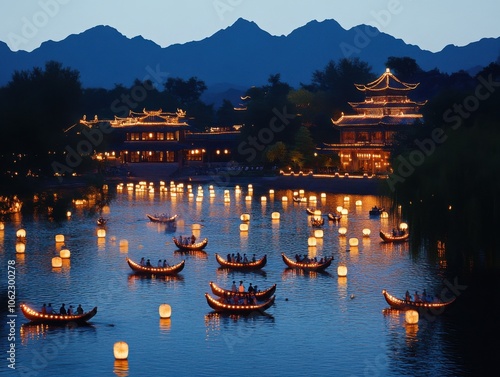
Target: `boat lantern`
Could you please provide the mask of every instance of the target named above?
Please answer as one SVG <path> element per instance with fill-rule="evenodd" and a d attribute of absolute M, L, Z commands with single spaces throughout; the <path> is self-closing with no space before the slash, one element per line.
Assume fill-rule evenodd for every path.
<path fill-rule="evenodd" d="M 408 224 L 403 222 L 403 223 L 400 224 L 399 227 L 400 230 L 407 230 L 408 228 Z"/>
<path fill-rule="evenodd" d="M 280 213 L 278 212 L 272 212 L 271 216 L 273 220 L 279 220 L 280 218 Z"/>
<path fill-rule="evenodd" d="M 60 252 L 60 257 L 63 259 L 71 258 L 70 257 L 71 254 L 69 249 L 62 249 Z"/>
<path fill-rule="evenodd" d="M 287 196 L 283 196 L 282 198 L 282 202 L 287 202 L 288 200 Z"/>
<path fill-rule="evenodd" d="M 314 216 L 321 216 L 322 212 L 321 214 L 321 210 L 314 210 Z M 316 219 L 319 220 L 321 219 Z"/>
<path fill-rule="evenodd" d="M 361 206 L 362 205 L 362 201 L 361 200 L 357 200 L 355 203 L 356 206 Z"/>
<path fill-rule="evenodd" d="M 266 196 L 261 196 L 261 202 L 266 202 L 267 200 Z"/>
<path fill-rule="evenodd" d="M 310 197 L 309 195 L 309 201 L 314 202 L 318 201 L 317 200 L 317 197 L 315 195 L 311 195 Z"/>
<path fill-rule="evenodd" d="M 273 195 L 274 193 L 274 189 L 270 189 L 269 192 L 269 194 Z"/>
<path fill-rule="evenodd" d="M 389 217 L 387 212 L 386 211 L 382 211 L 380 215 L 381 218 L 385 218 L 384 219 Z"/>
<path fill-rule="evenodd" d="M 339 277 L 346 277 L 347 275 L 347 267 L 343 265 L 339 265 L 337 269 L 337 273 Z"/>
<path fill-rule="evenodd" d="M 168 304 L 161 304 L 159 307 L 159 314 L 161 319 L 170 318 L 171 316 L 171 306 Z"/>
<path fill-rule="evenodd" d="M 314 232 L 314 237 L 317 238 L 323 238 L 323 230 L 321 229 L 316 229 Z"/>
<path fill-rule="evenodd" d="M 348 209 L 344 208 L 341 210 L 341 214 L 343 215 L 347 215 L 348 213 Z"/>
<path fill-rule="evenodd" d="M 115 359 L 120 360 L 124 360 L 128 358 L 129 348 L 127 343 L 123 341 L 119 341 L 114 344 L 113 348 L 113 352 Z"/>
<path fill-rule="evenodd" d="M 405 311 L 405 320 L 407 324 L 413 325 L 418 323 L 419 319 L 419 315 L 418 311 L 414 310 L 409 310 Z"/>
<path fill-rule="evenodd" d="M 250 221 L 250 214 L 245 213 L 240 216 L 241 221 L 248 222 L 246 221 Z"/>
<path fill-rule="evenodd" d="M 15 247 L 16 251 L 16 253 L 17 253 L 21 254 L 25 252 L 25 243 L 23 242 L 17 242 Z"/>
<path fill-rule="evenodd" d="M 367 228 L 364 228 L 362 232 L 364 234 L 362 235 L 366 237 L 370 236 L 371 232 L 371 230 Z"/>
<path fill-rule="evenodd" d="M 336 211 L 337 209 L 337 212 L 341 213 L 343 209 L 343 207 L 341 206 L 337 206 Z"/>
<path fill-rule="evenodd" d="M 347 232 L 347 228 L 345 227 L 340 227 L 338 230 L 339 234 L 341 235 L 345 235 Z"/>
<path fill-rule="evenodd" d="M 349 241 L 349 246 L 353 247 L 357 247 L 359 243 L 358 239 L 356 238 L 350 238 Z"/>
<path fill-rule="evenodd" d="M 56 243 L 60 243 L 64 242 L 65 238 L 64 235 L 60 234 L 56 234 L 58 235 L 55 235 L 55 241 Z"/>
<path fill-rule="evenodd" d="M 243 232 L 247 232 L 249 228 L 247 223 L 243 223 L 241 224 L 240 225 L 240 231 Z"/>
<path fill-rule="evenodd" d="M 317 243 L 316 238 L 314 237 L 309 237 L 308 240 L 308 246 L 311 247 L 315 247 Z"/>
<path fill-rule="evenodd" d="M 24 229 L 19 229 L 18 231 L 17 229 L 16 236 L 19 238 L 26 238 L 26 230 Z"/>
<path fill-rule="evenodd" d="M 97 237 L 100 238 L 104 238 L 106 237 L 106 233 L 105 229 L 98 229 L 97 232 Z"/>
<path fill-rule="evenodd" d="M 57 268 L 63 267 L 62 266 L 62 258 L 60 257 L 53 257 L 52 260 L 52 267 Z"/>

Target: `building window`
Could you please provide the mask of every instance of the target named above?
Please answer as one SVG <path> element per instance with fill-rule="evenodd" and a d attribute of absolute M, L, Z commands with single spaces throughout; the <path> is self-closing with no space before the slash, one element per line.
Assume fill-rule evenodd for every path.
<path fill-rule="evenodd" d="M 157 133 L 156 134 L 156 140 L 162 141 L 163 139 L 164 141 L 165 135 L 166 134 L 159 132 Z"/>
<path fill-rule="evenodd" d="M 356 141 L 359 142 L 368 142 L 369 140 L 369 133 L 367 132 L 358 132 L 357 134 Z"/>
<path fill-rule="evenodd" d="M 175 134 L 171 132 L 167 132 L 166 135 L 166 140 L 172 141 L 177 139 L 175 139 Z"/>
<path fill-rule="evenodd" d="M 383 141 L 383 133 L 381 131 L 377 131 L 372 133 L 372 142 L 377 143 L 382 143 Z"/>

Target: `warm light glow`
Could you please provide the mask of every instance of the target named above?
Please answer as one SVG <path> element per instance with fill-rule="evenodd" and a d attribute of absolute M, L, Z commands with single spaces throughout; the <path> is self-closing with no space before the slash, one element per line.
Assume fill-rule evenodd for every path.
<path fill-rule="evenodd" d="M 26 236 L 26 230 L 22 229 L 18 229 L 20 230 L 17 230 L 16 235 L 18 238 L 25 238 Z"/>
<path fill-rule="evenodd" d="M 350 238 L 349 241 L 349 246 L 353 247 L 357 247 L 359 243 L 358 239 L 356 238 Z"/>
<path fill-rule="evenodd" d="M 245 197 L 246 202 L 247 201 L 251 201 L 252 200 L 252 196 L 248 195 Z"/>
<path fill-rule="evenodd" d="M 336 211 L 341 213 L 343 209 L 343 207 L 341 206 L 337 206 L 336 210 L 338 210 Z"/>
<path fill-rule="evenodd" d="M 364 228 L 362 232 L 363 234 L 363 236 L 369 236 L 371 234 L 371 230 L 367 228 Z"/>
<path fill-rule="evenodd" d="M 243 223 L 241 224 L 240 225 L 240 231 L 243 232 L 247 232 L 249 228 L 248 225 L 249 224 Z"/>
<path fill-rule="evenodd" d="M 288 201 L 288 197 L 287 196 L 283 196 L 282 198 L 282 202 L 287 202 Z"/>
<path fill-rule="evenodd" d="M 321 229 L 316 229 L 314 232 L 314 237 L 317 238 L 323 238 L 323 230 Z"/>
<path fill-rule="evenodd" d="M 340 227 L 338 230 L 339 234 L 341 235 L 345 235 L 347 232 L 347 228 L 345 227 Z"/>
<path fill-rule="evenodd" d="M 350 201 L 350 200 L 349 196 L 345 196 L 344 199 L 344 201 Z"/>
<path fill-rule="evenodd" d="M 269 192 L 269 194 L 272 194 L 270 195 L 274 194 L 274 190 L 272 189 L 270 189 Z"/>
<path fill-rule="evenodd" d="M 57 234 L 55 237 L 55 241 L 56 243 L 60 243 L 64 242 L 65 238 L 64 235 L 60 234 Z"/>
<path fill-rule="evenodd" d="M 25 243 L 23 242 L 17 242 L 15 247 L 16 251 L 16 253 L 20 253 L 21 254 L 25 252 Z"/>
<path fill-rule="evenodd" d="M 196 195 L 196 202 L 202 202 L 203 200 L 203 196 L 198 195 L 197 197 Z"/>
<path fill-rule="evenodd" d="M 195 224 L 192 224 L 192 230 L 201 230 L 201 225 L 197 223 L 193 223 Z"/>
<path fill-rule="evenodd" d="M 320 196 L 322 198 L 326 198 L 326 193 L 321 193 Z"/>
<path fill-rule="evenodd" d="M 361 206 L 362 205 L 362 201 L 361 200 L 357 200 L 355 203 L 356 206 Z"/>
<path fill-rule="evenodd" d="M 317 243 L 316 238 L 314 237 L 309 237 L 308 240 L 308 246 L 311 247 L 315 247 Z"/>
<path fill-rule="evenodd" d="M 346 277 L 347 275 L 347 267 L 342 265 L 340 265 L 339 267 L 338 265 L 337 272 L 339 277 Z"/>
<path fill-rule="evenodd" d="M 228 203 L 229 201 L 230 203 L 230 197 L 229 196 L 225 196 L 224 198 L 224 202 Z"/>
<path fill-rule="evenodd" d="M 0 231 L 4 230 L 4 223 L 0 222 Z"/>
<path fill-rule="evenodd" d="M 171 306 L 168 304 L 161 304 L 159 307 L 159 312 L 160 318 L 170 318 L 171 316 Z"/>
<path fill-rule="evenodd" d="M 71 211 L 67 211 L 66 215 L 68 218 L 71 217 L 72 214 Z"/>
<path fill-rule="evenodd" d="M 380 215 L 381 218 L 388 218 L 389 216 L 387 212 L 386 211 L 382 211 Z"/>
<path fill-rule="evenodd" d="M 317 202 L 317 197 L 315 195 L 311 195 L 310 197 L 309 195 L 309 201 L 315 202 L 316 200 Z"/>
<path fill-rule="evenodd" d="M 280 218 L 280 213 L 278 212 L 273 212 L 271 215 L 272 219 L 275 220 L 279 220 Z"/>
<path fill-rule="evenodd" d="M 242 214 L 240 217 L 240 220 L 243 221 L 248 222 L 246 221 L 250 221 L 250 214 L 244 213 L 246 214 Z"/>
<path fill-rule="evenodd" d="M 53 257 L 52 260 L 52 267 L 57 268 L 63 267 L 62 266 L 62 258 L 60 257 Z"/>
<path fill-rule="evenodd" d="M 409 310 L 405 311 L 405 320 L 407 324 L 412 324 L 410 325 L 417 324 L 419 320 L 419 315 L 418 311 L 414 310 Z"/>
<path fill-rule="evenodd" d="M 98 229 L 97 232 L 97 236 L 98 238 L 102 238 L 106 237 L 106 233 L 105 229 Z"/>
<path fill-rule="evenodd" d="M 69 249 L 62 249 L 60 252 L 60 257 L 64 259 L 70 258 L 70 256 L 71 254 Z"/>
<path fill-rule="evenodd" d="M 408 224 L 403 222 L 403 224 L 402 222 L 399 226 L 399 229 L 403 230 L 407 230 L 408 228 Z"/>
<path fill-rule="evenodd" d="M 128 358 L 129 350 L 128 344 L 127 343 L 123 341 L 119 341 L 114 344 L 113 348 L 113 352 L 115 359 L 120 360 L 124 360 Z"/>
<path fill-rule="evenodd" d="M 343 215 L 347 215 L 348 213 L 348 209 L 344 208 L 341 210 L 341 214 Z"/>

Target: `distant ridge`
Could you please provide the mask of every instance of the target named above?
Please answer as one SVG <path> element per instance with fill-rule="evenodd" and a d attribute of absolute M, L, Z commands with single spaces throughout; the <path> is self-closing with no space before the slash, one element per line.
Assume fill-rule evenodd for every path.
<path fill-rule="evenodd" d="M 367 25 L 359 25 L 348 30 L 343 29 L 335 20 L 312 21 L 296 29 L 286 36 L 274 36 L 259 28 L 257 24 L 240 18 L 232 25 L 201 40 L 163 47 L 141 37 L 128 38 L 110 26 L 97 26 L 78 34 L 73 34 L 58 42 L 48 41 L 31 52 L 22 51 L 12 52 L 5 43 L 0 42 L 0 59 L 2 66 L 0 73 L 0 86 L 5 85 L 11 78 L 14 70 L 30 69 L 36 66 L 43 66 L 47 60 L 57 60 L 81 73 L 81 80 L 84 87 L 113 88 L 115 84 L 132 85 L 135 79 L 150 79 L 160 85 L 168 77 L 188 78 L 194 76 L 204 81 L 210 90 L 211 86 L 222 85 L 224 90 L 265 84 L 270 74 L 280 73 L 282 80 L 296 87 L 303 83 L 309 83 L 314 70 L 323 69 L 329 60 L 337 61 L 344 57 L 357 57 L 371 65 L 375 74 L 383 71 L 388 56 L 406 56 L 414 58 L 424 70 L 438 69 L 449 74 L 461 70 L 477 69 L 497 60 L 500 54 L 500 38 L 485 38 L 461 47 L 450 45 L 435 54 L 406 43 Z"/>

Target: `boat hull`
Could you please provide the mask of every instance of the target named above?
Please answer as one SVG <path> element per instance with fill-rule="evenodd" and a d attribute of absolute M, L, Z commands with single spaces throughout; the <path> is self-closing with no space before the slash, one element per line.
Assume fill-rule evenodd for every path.
<path fill-rule="evenodd" d="M 197 243 L 191 244 L 186 245 L 182 244 L 174 237 L 173 240 L 174 244 L 178 247 L 179 250 L 185 251 L 200 250 L 204 249 L 207 245 L 208 243 L 208 239 L 206 238 L 201 241 Z"/>
<path fill-rule="evenodd" d="M 25 304 L 20 305 L 21 310 L 26 318 L 32 322 L 36 323 L 57 324 L 65 324 L 72 323 L 83 324 L 89 321 L 97 312 L 97 307 L 94 307 L 91 311 L 84 313 L 80 315 L 70 315 L 48 314 L 44 314 L 40 312 L 33 309 Z"/>
<path fill-rule="evenodd" d="M 386 301 L 392 309 L 404 310 L 408 310 L 413 309 L 411 310 L 428 309 L 442 309 L 448 306 L 455 301 L 455 297 L 448 301 L 444 302 L 419 302 L 404 300 L 396 297 L 390 294 L 384 289 L 382 293 Z"/>
<path fill-rule="evenodd" d="M 237 295 L 242 297 L 248 294 L 246 291 L 245 293 L 235 292 L 222 288 L 210 281 L 210 286 L 213 294 L 219 297 L 223 297 L 226 295 Z M 276 283 L 274 285 L 262 291 L 254 293 L 258 301 L 264 301 L 269 299 L 274 293 L 276 289 Z"/>
<path fill-rule="evenodd" d="M 235 314 L 248 315 L 252 313 L 262 313 L 274 304 L 275 296 L 273 296 L 266 301 L 260 304 L 254 305 L 236 305 L 226 304 L 219 301 L 210 296 L 208 293 L 204 293 L 208 304 L 214 311 Z"/>
<path fill-rule="evenodd" d="M 151 267 L 141 266 L 140 264 L 133 261 L 129 258 L 127 258 L 127 262 L 129 266 L 135 273 L 149 275 L 162 275 L 168 276 L 175 275 L 181 271 L 182 271 L 185 265 L 185 261 L 184 260 L 177 264 L 173 266 L 165 267 Z"/>
<path fill-rule="evenodd" d="M 228 269 L 246 271 L 262 269 L 267 263 L 267 255 L 265 255 L 260 259 L 253 262 L 242 263 L 234 262 L 229 262 L 216 252 L 216 259 L 220 266 Z"/>
<path fill-rule="evenodd" d="M 380 236 L 384 242 L 404 242 L 409 240 L 409 234 L 407 231 L 404 235 L 400 236 L 393 236 L 390 234 L 380 231 Z"/>
<path fill-rule="evenodd" d="M 293 260 L 288 257 L 283 253 L 282 254 L 282 258 L 285 264 L 290 268 L 303 269 L 301 270 L 308 271 L 312 271 L 319 272 L 323 271 L 330 266 L 334 258 L 332 257 L 327 259 L 327 261 L 323 263 L 303 263 L 297 262 Z"/>

